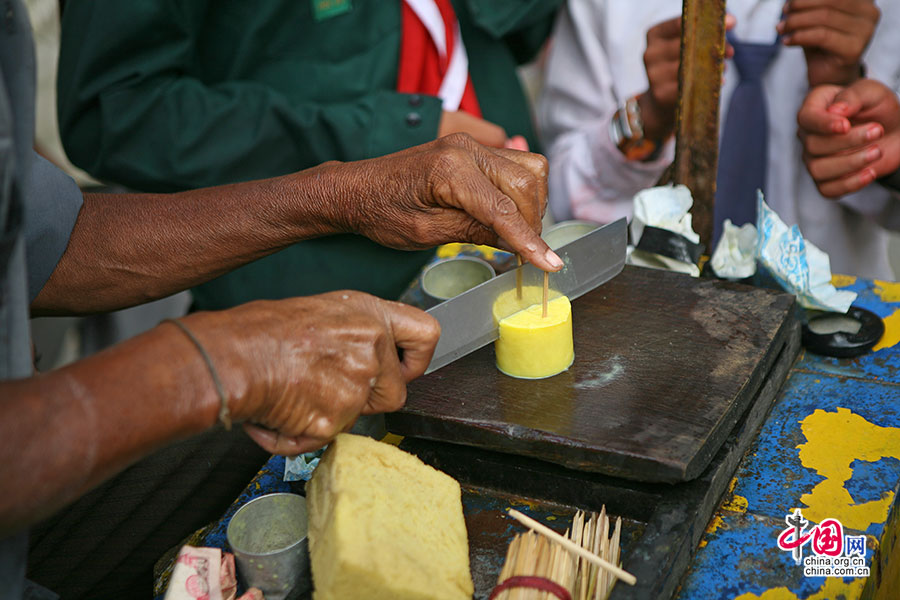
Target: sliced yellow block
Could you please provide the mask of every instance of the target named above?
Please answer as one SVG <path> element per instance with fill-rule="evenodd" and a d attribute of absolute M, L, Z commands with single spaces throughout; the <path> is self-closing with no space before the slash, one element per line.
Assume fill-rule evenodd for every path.
<path fill-rule="evenodd" d="M 522 290 L 522 297 L 519 299 L 517 290 L 513 289 L 501 294 L 494 303 L 493 308 L 493 312 L 494 322 L 498 324 L 501 320 L 527 308 L 531 306 L 542 302 L 542 287 L 538 286 L 524 286 Z M 550 291 L 550 298 L 552 299 L 559 296 L 558 292 Z"/>
<path fill-rule="evenodd" d="M 537 379 L 553 376 L 567 369 L 574 362 L 571 304 L 564 295 L 551 300 L 548 304 L 548 316 L 543 318 L 541 301 L 499 321 L 499 337 L 495 344 L 495 351 L 498 368 L 505 374 L 518 378 Z M 530 298 L 523 290 L 523 298 Z M 495 304 L 495 315 L 499 313 Z"/>
<path fill-rule="evenodd" d="M 309 543 L 315 600 L 346 600 L 360 598 L 371 600 L 470 600 L 473 594 L 473 585 L 469 569 L 468 542 L 462 507 L 460 486 L 455 480 L 396 447 L 361 436 L 340 434 L 324 454 L 307 487 L 309 515 Z"/>

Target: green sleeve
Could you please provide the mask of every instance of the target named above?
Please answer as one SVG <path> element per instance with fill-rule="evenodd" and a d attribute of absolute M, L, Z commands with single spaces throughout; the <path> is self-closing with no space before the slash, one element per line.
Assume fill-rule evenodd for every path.
<path fill-rule="evenodd" d="M 442 109 L 438 98 L 400 94 L 389 90 L 372 91 L 346 102 L 320 104 L 307 100 L 293 100 L 275 86 L 248 80 L 203 81 L 197 67 L 207 11 L 217 10 L 217 4 L 208 0 L 69 0 L 64 14 L 62 48 L 58 82 L 61 137 L 72 161 L 95 176 L 145 191 L 172 191 L 289 173 L 330 160 L 355 160 L 384 154 L 435 139 Z"/>
<path fill-rule="evenodd" d="M 474 22 L 481 28 L 498 39 L 537 25 L 539 31 L 547 28 L 546 22 L 551 23 L 557 10 L 562 4 L 562 0 L 465 0 Z M 546 38 L 546 32 L 540 42 L 541 44 Z"/>

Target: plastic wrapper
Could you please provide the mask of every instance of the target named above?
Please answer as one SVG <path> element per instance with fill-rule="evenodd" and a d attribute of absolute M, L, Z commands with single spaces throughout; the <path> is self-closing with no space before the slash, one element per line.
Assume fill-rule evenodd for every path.
<path fill-rule="evenodd" d="M 845 313 L 858 296 L 855 292 L 838 290 L 831 284 L 832 276 L 829 256 L 803 237 L 797 225 L 788 227 L 766 203 L 760 191 L 758 197 L 757 227 L 758 231 L 758 260 L 785 290 L 795 295 L 802 306 L 809 309 Z"/>
<path fill-rule="evenodd" d="M 630 225 L 631 242 L 635 245 L 628 247 L 627 262 L 634 265 L 682 272 L 697 277 L 701 273 L 696 263 L 702 248 L 699 244 L 699 236 L 692 228 L 690 209 L 693 203 L 690 191 L 683 185 L 668 185 L 643 190 L 634 196 L 634 216 Z M 650 245 L 646 244 L 645 233 L 653 228 L 654 238 L 662 243 Z"/>
<path fill-rule="evenodd" d="M 292 457 L 285 458 L 284 481 L 308 481 L 319 462 L 319 460 L 324 451 L 324 448 Z"/>

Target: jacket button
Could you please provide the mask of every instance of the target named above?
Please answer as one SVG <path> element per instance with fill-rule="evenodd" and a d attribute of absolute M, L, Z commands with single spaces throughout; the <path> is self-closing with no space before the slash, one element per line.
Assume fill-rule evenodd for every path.
<path fill-rule="evenodd" d="M 419 107 L 422 103 L 422 96 L 418 94 L 414 94 L 410 96 L 408 101 L 410 106 L 415 107 Z"/>
<path fill-rule="evenodd" d="M 422 123 L 422 119 L 419 113 L 415 112 L 411 112 L 406 115 L 406 123 L 411 127 L 416 127 Z"/>

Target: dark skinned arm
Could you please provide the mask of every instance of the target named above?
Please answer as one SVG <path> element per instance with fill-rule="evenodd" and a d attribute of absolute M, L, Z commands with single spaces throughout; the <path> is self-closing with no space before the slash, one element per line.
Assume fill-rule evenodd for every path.
<path fill-rule="evenodd" d="M 63 257 L 33 305 L 38 312 L 91 312 L 167 295 L 299 239 L 337 231 L 353 231 L 395 248 L 415 248 L 452 240 L 507 245 L 541 267 L 553 269 L 555 256 L 537 236 L 546 200 L 546 160 L 536 155 L 506 150 L 487 150 L 460 134 L 390 156 L 357 163 L 325 165 L 293 176 L 174 195 L 88 196 Z M 420 310 L 350 291 L 271 302 L 255 302 L 226 311 L 192 314 L 183 320 L 206 349 L 223 382 L 231 415 L 259 445 L 272 452 L 294 454 L 317 448 L 351 426 L 358 415 L 397 410 L 406 400 L 406 383 L 424 372 L 439 336 L 438 322 Z M 16 483 L 0 499 L 0 536 L 29 526 L 155 449 L 215 425 L 220 403 L 206 364 L 191 341 L 172 324 L 164 323 L 151 331 L 87 359 L 48 374 L 0 384 L 0 479 Z"/>
<path fill-rule="evenodd" d="M 356 292 L 346 291 L 274 302 L 254 302 L 227 311 L 196 313 L 182 319 L 208 352 L 221 378 L 233 422 L 242 423 L 254 440 L 270 452 L 295 454 L 320 447 L 340 432 L 349 429 L 358 415 L 397 410 L 406 399 L 406 383 L 424 372 L 439 336 L 439 326 L 431 316 L 414 308 Z M 153 450 L 208 429 L 217 422 L 220 402 L 209 372 L 196 347 L 174 324 L 164 323 L 150 331 L 96 355 L 50 373 L 20 380 L 0 382 L 0 479 L 10 483 L 0 497 L 0 537 L 42 519 Z"/>
<path fill-rule="evenodd" d="M 298 241 L 316 236 L 349 232 L 362 234 L 384 245 L 400 249 L 425 248 L 452 241 L 465 241 L 502 246 L 516 251 L 539 268 L 556 271 L 563 265 L 538 236 L 546 203 L 546 160 L 539 155 L 480 146 L 465 134 L 456 134 L 393 155 L 351 163 L 331 163 L 283 177 L 171 194 L 87 195 L 64 255 L 32 306 L 33 314 L 62 314 L 102 312 L 148 301 L 191 287 Z"/>

